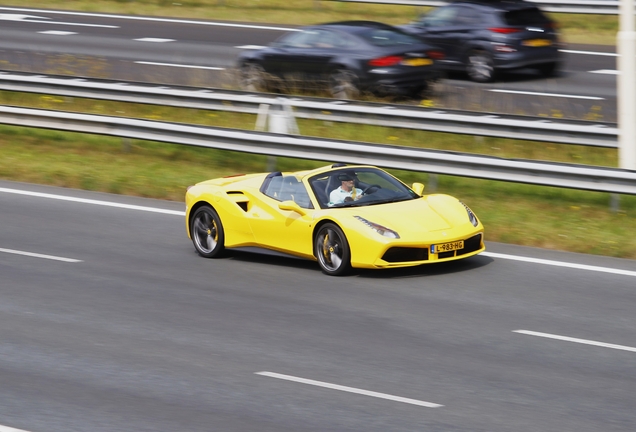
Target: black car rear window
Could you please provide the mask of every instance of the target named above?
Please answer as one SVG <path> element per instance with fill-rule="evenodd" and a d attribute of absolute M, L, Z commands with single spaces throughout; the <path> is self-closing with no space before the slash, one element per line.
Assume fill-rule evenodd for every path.
<path fill-rule="evenodd" d="M 376 46 L 387 46 L 408 45 L 412 45 L 421 43 L 419 40 L 407 34 L 392 30 L 384 29 L 370 29 L 360 33 L 359 36 L 370 43 Z"/>
<path fill-rule="evenodd" d="M 537 8 L 528 8 L 525 9 L 510 11 L 504 13 L 504 20 L 507 25 L 514 26 L 537 25 L 544 25 L 549 23 L 549 19 Z"/>

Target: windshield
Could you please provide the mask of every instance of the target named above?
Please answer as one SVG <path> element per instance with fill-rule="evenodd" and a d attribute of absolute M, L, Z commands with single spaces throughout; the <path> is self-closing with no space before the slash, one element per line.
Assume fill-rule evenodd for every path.
<path fill-rule="evenodd" d="M 351 168 L 343 167 L 343 169 L 317 175 L 309 179 L 309 183 L 322 208 L 331 208 L 374 205 L 420 198 L 416 193 L 389 174 L 376 168 Z"/>
<path fill-rule="evenodd" d="M 422 43 L 421 41 L 405 33 L 392 29 L 370 29 L 360 33 L 360 36 L 368 42 L 376 46 L 388 46 L 411 45 L 416 45 Z"/>

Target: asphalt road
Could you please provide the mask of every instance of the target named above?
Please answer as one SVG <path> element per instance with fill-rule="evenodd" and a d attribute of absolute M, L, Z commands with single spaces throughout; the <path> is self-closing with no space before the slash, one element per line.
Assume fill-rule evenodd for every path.
<path fill-rule="evenodd" d="M 0 429 L 36 432 L 111 431 L 299 431 L 626 432 L 636 430 L 636 335 L 636 262 L 489 243 L 487 253 L 460 262 L 402 270 L 364 271 L 342 278 L 327 277 L 312 262 L 245 253 L 218 260 L 200 259 L 185 234 L 182 203 L 168 202 L 0 181 Z"/>
<path fill-rule="evenodd" d="M 90 14 L 0 7 L 0 67 L 6 70 L 182 85 L 237 88 L 235 61 L 241 51 L 267 45 L 294 26 L 231 22 L 220 22 Z M 442 106 L 453 108 L 599 120 L 616 121 L 616 59 L 614 46 L 569 46 L 564 49 L 565 62 L 561 73 L 557 78 L 543 79 L 530 69 L 504 75 L 501 81 L 491 84 L 470 83 L 464 76 L 454 74 L 448 77 L 436 92 L 435 97 Z"/>

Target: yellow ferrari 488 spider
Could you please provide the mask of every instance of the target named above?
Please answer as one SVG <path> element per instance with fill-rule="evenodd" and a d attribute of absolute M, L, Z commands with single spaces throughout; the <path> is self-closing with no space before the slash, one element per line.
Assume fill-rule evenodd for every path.
<path fill-rule="evenodd" d="M 483 226 L 471 209 L 454 197 L 441 194 L 423 195 L 424 184 L 416 183 L 409 187 L 388 173 L 376 167 L 337 164 L 309 171 L 261 173 L 228 177 L 204 181 L 188 188 L 186 195 L 186 228 L 197 252 L 204 257 L 212 258 L 221 256 L 225 250 L 256 247 L 317 261 L 323 272 L 329 275 L 343 275 L 352 268 L 383 268 L 412 266 L 466 258 L 484 251 Z"/>

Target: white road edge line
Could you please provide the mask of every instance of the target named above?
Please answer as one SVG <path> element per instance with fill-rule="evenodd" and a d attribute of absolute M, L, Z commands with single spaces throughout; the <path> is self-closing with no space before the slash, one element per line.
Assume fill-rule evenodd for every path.
<path fill-rule="evenodd" d="M 0 248 L 0 253 L 7 253 L 11 254 L 27 256 L 32 257 L 53 260 L 67 262 L 71 263 L 84 262 L 81 260 L 75 259 L 48 255 L 16 250 Z"/>
<path fill-rule="evenodd" d="M 177 67 L 186 68 L 191 68 L 211 70 L 225 70 L 225 68 L 219 67 L 211 67 L 191 65 L 179 64 L 162 63 L 158 62 L 138 61 L 136 61 L 133 63 L 140 64 L 159 66 Z"/>
<path fill-rule="evenodd" d="M 0 432 L 29 432 L 24 430 L 9 427 L 0 425 Z"/>
<path fill-rule="evenodd" d="M 605 100 L 605 98 L 599 97 L 588 96 L 572 95 L 561 94 L 547 93 L 538 92 L 520 91 L 515 90 L 493 89 L 488 90 L 492 92 L 503 93 L 515 94 L 526 95 L 531 95 L 542 96 L 555 97 L 575 99 L 596 100 Z"/>
<path fill-rule="evenodd" d="M 77 198 L 52 194 L 27 191 L 5 188 L 0 188 L 0 192 L 44 198 L 61 200 L 86 204 L 97 205 L 119 208 L 180 216 L 185 216 L 185 211 L 179 211 L 125 204 L 88 199 Z M 490 252 L 484 251 L 480 255 L 494 258 L 505 259 L 538 264 L 592 271 L 628 276 L 636 277 L 636 271 L 633 271 L 603 267 L 556 261 L 504 254 Z"/>
<path fill-rule="evenodd" d="M 255 372 L 255 374 L 285 380 L 331 389 L 384 399 L 410 404 L 432 408 L 444 407 L 442 406 L 444 405 L 412 399 L 386 394 L 370 391 L 318 381 L 270 372 Z"/>
<path fill-rule="evenodd" d="M 636 348 L 632 347 L 605 343 L 601 342 L 570 337 L 544 333 L 531 331 L 527 330 L 515 330 L 512 332 L 522 334 L 565 341 L 583 344 L 596 346 L 620 350 L 628 351 L 632 352 L 636 352 Z"/>
<path fill-rule="evenodd" d="M 72 197 L 50 194 L 4 188 L 0 188 L 0 192 L 44 198 L 88 204 L 126 209 L 150 212 L 181 216 L 185 216 L 185 211 L 179 211 L 134 205 L 130 205 L 118 203 Z"/>
<path fill-rule="evenodd" d="M 512 260 L 538 264 L 569 268 L 583 270 L 600 272 L 621 275 L 636 277 L 636 271 L 625 270 L 605 267 L 593 266 L 588 265 L 556 261 L 535 258 L 504 254 L 489 252 L 483 252 L 479 255 L 495 258 Z"/>

